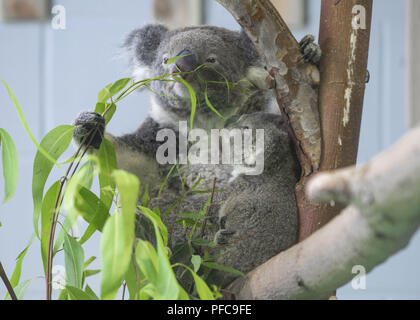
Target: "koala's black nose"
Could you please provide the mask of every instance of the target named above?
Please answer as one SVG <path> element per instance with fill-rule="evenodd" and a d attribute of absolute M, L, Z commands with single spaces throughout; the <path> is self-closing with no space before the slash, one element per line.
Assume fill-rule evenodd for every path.
<path fill-rule="evenodd" d="M 172 73 L 185 72 L 185 73 L 194 71 L 199 65 L 198 64 L 198 59 L 196 54 L 187 49 L 184 49 L 175 56 L 180 57 L 180 58 L 175 61 L 175 63 L 170 66 L 170 73 Z M 181 75 L 184 79 L 188 80 L 191 78 L 191 74 L 185 74 Z"/>

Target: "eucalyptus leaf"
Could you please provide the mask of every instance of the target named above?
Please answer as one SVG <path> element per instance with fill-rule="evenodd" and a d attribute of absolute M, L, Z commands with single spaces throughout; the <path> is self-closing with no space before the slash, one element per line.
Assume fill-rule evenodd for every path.
<path fill-rule="evenodd" d="M 18 114 L 18 116 L 24 128 L 31 140 L 36 146 L 39 152 L 41 153 L 54 164 L 58 164 L 56 162 L 42 146 L 38 144 L 27 123 L 25 118 L 21 107 L 17 99 L 7 82 L 1 79 L 0 79 L 4 84 Z"/>
<path fill-rule="evenodd" d="M 41 254 L 43 262 L 44 269 L 44 273 L 46 274 L 47 260 L 49 246 L 50 234 L 51 226 L 57 197 L 59 192 L 60 186 L 60 182 L 56 181 L 48 190 L 42 202 L 41 213 Z"/>
<path fill-rule="evenodd" d="M 158 272 L 158 256 L 156 251 L 152 244 L 149 242 L 139 239 L 137 244 L 136 251 L 136 261 L 142 273 L 143 273 L 147 280 L 154 284 L 156 283 L 159 275 Z"/>
<path fill-rule="evenodd" d="M 175 77 L 177 81 L 181 82 L 187 89 L 189 91 L 191 104 L 190 121 L 190 130 L 194 129 L 193 128 L 193 124 L 195 116 L 197 105 L 197 99 L 196 94 L 190 83 L 189 83 L 184 79 L 181 77 Z"/>
<path fill-rule="evenodd" d="M 17 287 L 19 283 L 22 269 L 22 263 L 25 256 L 29 248 L 32 244 L 35 238 L 36 237 L 33 233 L 29 242 L 25 248 L 19 254 L 16 259 L 17 260 L 15 268 L 10 279 L 10 283 L 13 288 Z M 6 300 L 9 296 L 10 297 L 8 292 L 5 298 Z"/>
<path fill-rule="evenodd" d="M 116 169 L 116 159 L 115 150 L 113 145 L 108 139 L 103 139 L 100 147 L 98 152 L 99 172 L 100 196 L 101 201 L 102 201 L 107 209 L 108 211 L 111 206 L 114 195 L 115 185 L 114 179 L 111 176 L 112 172 Z"/>
<path fill-rule="evenodd" d="M 33 214 L 33 221 L 35 233 L 39 238 L 39 232 L 38 228 L 39 216 L 41 208 L 45 184 L 52 169 L 54 164 L 42 153 L 38 151 L 35 157 L 33 168 L 32 193 L 34 209 Z M 40 145 L 55 161 L 60 157 L 69 146 L 73 136 L 74 127 L 69 125 L 61 125 L 50 131 L 42 140 Z"/>
<path fill-rule="evenodd" d="M 117 210 L 106 222 L 103 230 L 101 244 L 102 266 L 101 289 L 101 299 L 114 299 L 119 287 L 120 287 L 126 273 L 129 268 L 134 240 L 135 220 L 135 213 L 136 205 L 139 193 L 139 182 L 137 177 L 127 172 L 120 170 L 116 170 L 111 174 L 115 180 L 120 196 L 121 213 Z"/>
<path fill-rule="evenodd" d="M 132 79 L 130 78 L 122 78 L 124 79 L 120 79 L 113 83 L 109 90 L 109 91 L 112 97 L 113 96 L 117 94 L 123 90 Z"/>
<path fill-rule="evenodd" d="M 203 261 L 203 265 L 209 268 L 227 272 L 244 277 L 245 277 L 245 274 L 238 270 L 225 266 L 212 262 L 205 261 L 204 263 Z"/>
<path fill-rule="evenodd" d="M 191 258 L 191 263 L 192 263 L 194 268 L 194 272 L 198 272 L 199 269 L 201 265 L 202 261 L 202 260 L 201 256 L 197 255 L 193 255 Z"/>
<path fill-rule="evenodd" d="M 25 280 L 18 284 L 14 289 L 14 291 L 18 300 L 22 300 L 24 297 L 25 292 L 27 288 L 30 284 L 35 278 L 30 279 L 26 280 Z M 6 300 L 10 300 L 10 296 L 9 295 L 6 299 Z"/>
<path fill-rule="evenodd" d="M 66 289 L 72 301 L 73 300 L 96 300 L 91 295 L 76 287 L 75 287 L 68 285 L 67 284 Z"/>
<path fill-rule="evenodd" d="M 153 223 L 155 231 L 157 248 L 158 260 L 158 276 L 156 281 L 154 285 L 156 291 L 157 299 L 167 300 L 171 300 L 178 299 L 180 296 L 185 297 L 184 290 L 180 287 L 173 270 L 168 257 L 160 231 L 158 224 L 155 220 L 151 220 Z M 141 207 L 142 212 L 149 210 L 148 208 Z"/>
<path fill-rule="evenodd" d="M 66 283 L 70 286 L 80 289 L 82 288 L 83 267 L 84 263 L 84 251 L 81 245 L 74 238 L 67 234 L 66 233 L 64 240 L 64 256 L 66 272 Z M 70 294 L 70 290 L 67 288 Z"/>
<path fill-rule="evenodd" d="M 0 146 L 2 149 L 2 155 L 3 171 L 5 190 L 5 196 L 3 202 L 4 203 L 8 202 L 14 195 L 16 190 L 18 179 L 18 156 L 17 152 L 16 147 L 13 140 L 9 134 L 4 129 L 0 128 Z"/>

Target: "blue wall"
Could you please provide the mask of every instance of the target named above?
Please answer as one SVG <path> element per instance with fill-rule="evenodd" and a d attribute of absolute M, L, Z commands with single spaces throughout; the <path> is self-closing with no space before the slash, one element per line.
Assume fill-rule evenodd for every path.
<path fill-rule="evenodd" d="M 0 53 L 0 77 L 8 81 L 22 105 L 30 127 L 38 139 L 55 126 L 71 122 L 80 111 L 94 108 L 97 92 L 109 82 L 129 75 L 127 60 L 120 57 L 119 46 L 129 30 L 151 21 L 151 0 L 92 0 L 88 1 L 53 1 L 65 5 L 67 16 L 67 30 L 52 30 L 49 23 L 0 23 L 0 38 L 2 42 Z M 405 36 L 406 1 L 381 0 L 374 3 L 374 10 L 369 65 L 371 79 L 366 91 L 359 152 L 359 162 L 364 162 L 397 140 L 405 131 L 405 79 L 406 73 Z M 32 175 L 32 165 L 35 149 L 20 124 L 5 90 L 0 88 L 0 126 L 10 132 L 17 144 L 20 160 L 20 179 L 16 196 L 11 202 L 0 206 L 0 220 L 4 224 L 0 229 L 0 258 L 9 275 L 13 270 L 15 257 L 26 244 L 32 232 L 32 216 L 31 185 L 28 180 Z M 420 298 L 420 278 L 416 276 L 420 263 L 419 254 L 420 238 L 418 234 L 408 248 L 390 259 L 367 276 L 367 289 L 356 291 L 347 285 L 338 291 L 339 298 Z M 148 105 L 147 93 L 140 93 L 132 96 L 119 105 L 119 109 L 110 125 L 109 130 L 116 134 L 132 131 L 144 119 Z M 238 25 L 226 10 L 212 0 L 206 0 L 207 23 L 237 29 Z M 22 279 L 37 277 L 43 274 L 38 242 L 34 244 L 25 260 Z M 309 0 L 308 25 L 303 29 L 293 31 L 298 39 L 309 33 L 318 34 L 320 9 L 320 0 Z M 35 279 L 27 291 L 26 298 L 44 298 L 44 279 Z M 99 237 L 95 236 L 86 247 L 86 257 L 99 253 Z M 99 276 L 92 280 L 94 289 L 98 288 Z M 64 264 L 61 256 L 54 261 L 55 265 Z M 4 287 L 0 284 L 0 298 L 5 294 Z M 101 267 L 97 260 L 91 268 Z M 4 187 L 0 178 L 0 191 Z"/>

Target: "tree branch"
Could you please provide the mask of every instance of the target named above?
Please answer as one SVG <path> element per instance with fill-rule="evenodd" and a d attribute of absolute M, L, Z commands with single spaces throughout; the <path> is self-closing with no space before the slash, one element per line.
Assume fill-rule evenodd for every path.
<path fill-rule="evenodd" d="M 320 65 L 321 79 L 319 94 L 319 106 L 321 121 L 322 151 L 320 171 L 332 170 L 356 164 L 367 69 L 372 9 L 372 0 L 358 0 L 337 2 L 333 0 L 322 0 L 319 40 L 323 53 Z M 305 239 L 312 233 L 323 226 L 341 211 L 342 207 L 327 204 L 315 205 L 306 199 L 303 192 L 306 181 L 301 181 L 301 190 L 297 194 L 301 214 L 300 239 Z M 364 28 L 353 28 L 353 20 L 356 16 L 353 12 L 354 8 L 363 8 L 365 15 L 360 18 L 365 18 Z"/>
<path fill-rule="evenodd" d="M 2 265 L 0 261 L 0 277 L 3 281 L 9 294 L 12 300 L 18 300 L 16 295 L 10 282 Z"/>
<path fill-rule="evenodd" d="M 284 21 L 269 0 L 216 0 L 227 9 L 244 29 L 244 30 L 253 41 L 265 62 L 270 74 L 275 80 L 275 92 L 278 103 L 286 122 L 289 126 L 289 132 L 295 143 L 296 150 L 302 167 L 303 175 L 308 175 L 319 167 L 321 148 L 320 130 L 318 108 L 318 92 L 312 86 L 319 84 L 319 71 L 314 65 L 306 63 L 301 59 L 302 54 L 297 42 Z"/>
<path fill-rule="evenodd" d="M 248 278 L 236 280 L 228 289 L 238 293 L 236 299 L 316 299 L 327 297 L 330 292 L 350 281 L 353 276 L 351 272 L 353 266 L 362 265 L 368 272 L 394 254 L 405 247 L 420 225 L 420 158 L 420 127 L 410 132 L 395 145 L 366 164 L 356 167 L 351 167 L 330 173 L 319 173 L 308 183 L 307 192 L 310 199 L 318 201 L 339 201 L 349 205 L 344 211 L 325 226 L 300 243 L 274 257 L 248 274 Z"/>

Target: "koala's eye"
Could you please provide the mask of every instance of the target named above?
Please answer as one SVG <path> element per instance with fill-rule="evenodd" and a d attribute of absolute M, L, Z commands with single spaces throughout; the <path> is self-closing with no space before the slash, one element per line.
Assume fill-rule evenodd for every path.
<path fill-rule="evenodd" d="M 166 57 L 164 57 L 163 60 L 163 64 L 167 64 L 167 63 L 169 59 Z"/>
<path fill-rule="evenodd" d="M 215 63 L 216 62 L 216 58 L 212 57 L 210 57 L 206 59 L 206 62 L 211 63 Z"/>

